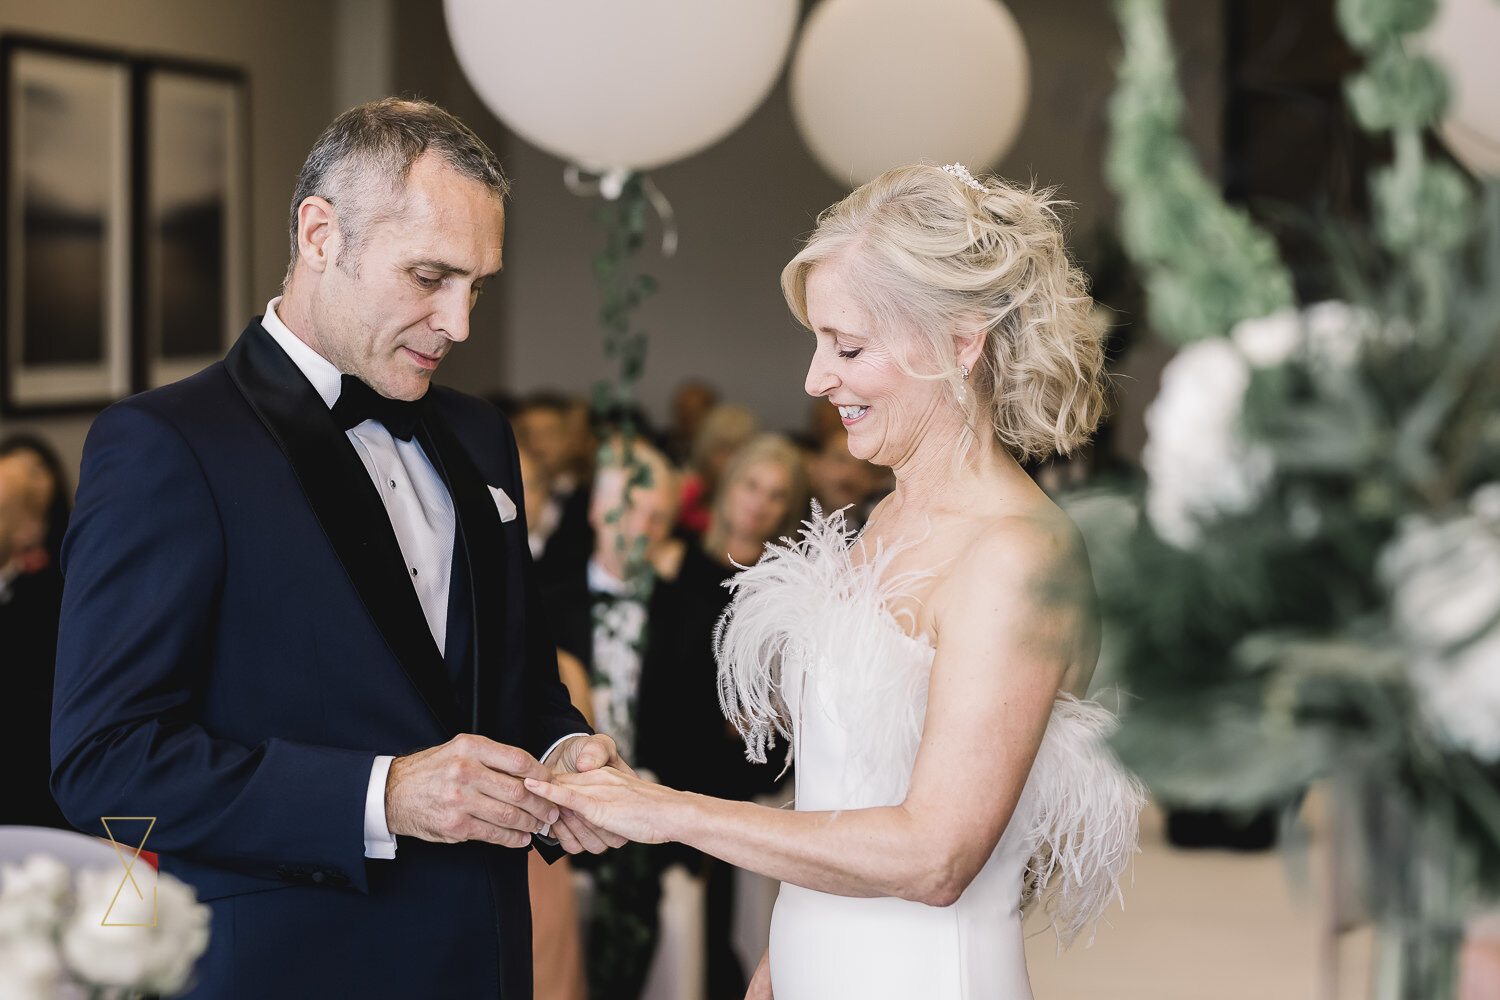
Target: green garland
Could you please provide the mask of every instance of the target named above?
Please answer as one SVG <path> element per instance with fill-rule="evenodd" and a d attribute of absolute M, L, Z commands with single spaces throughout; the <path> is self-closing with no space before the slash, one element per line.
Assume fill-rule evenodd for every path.
<path fill-rule="evenodd" d="M 1118 85 L 1110 103 L 1111 137 L 1106 160 L 1106 179 L 1120 199 L 1120 236 L 1126 251 L 1140 269 L 1148 295 L 1148 317 L 1157 332 L 1179 343 L 1226 333 L 1240 320 L 1265 315 L 1293 303 L 1293 283 L 1272 239 L 1244 211 L 1226 206 L 1215 184 L 1205 175 L 1181 130 L 1183 107 L 1163 0 L 1115 0 L 1125 50 L 1118 71 Z"/>
<path fill-rule="evenodd" d="M 593 267 L 601 298 L 599 315 L 605 356 L 617 363 L 615 378 L 598 381 L 593 390 L 592 409 L 600 421 L 619 418 L 624 454 L 621 459 L 629 472 L 619 503 L 606 514 L 606 523 L 616 523 L 624 516 L 631 490 L 652 486 L 652 468 L 634 454 L 634 440 L 639 429 L 635 424 L 636 386 L 644 372 L 648 341 L 646 333 L 633 329 L 632 315 L 647 298 L 658 290 L 654 277 L 631 269 L 631 262 L 644 247 L 651 206 L 640 173 L 632 173 L 624 180 L 619 196 L 602 204 L 595 216 L 605 233 L 604 247 L 594 256 Z M 626 553 L 626 580 L 638 594 L 648 594 L 654 581 L 645 560 L 644 539 L 639 539 L 631 552 Z M 600 466 L 618 464 L 608 440 L 602 440 L 597 458 Z"/>
<path fill-rule="evenodd" d="M 1177 343 L 1224 335 L 1245 318 L 1298 327 L 1284 360 L 1254 362 L 1240 408 L 1239 433 L 1274 456 L 1274 476 L 1253 508 L 1215 517 L 1194 545 L 1168 544 L 1142 515 L 1141 484 L 1061 498 L 1088 540 L 1110 636 L 1105 664 L 1136 697 L 1116 743 L 1121 755 L 1168 803 L 1235 809 L 1294 804 L 1309 782 L 1326 779 L 1354 810 L 1338 848 L 1363 862 L 1365 906 L 1382 934 L 1380 995 L 1411 1000 L 1451 998 L 1467 907 L 1500 898 L 1500 764 L 1453 743 L 1424 715 L 1414 663 L 1432 651 L 1415 647 L 1400 618 L 1386 556 L 1412 524 L 1451 525 L 1483 485 L 1500 482 L 1500 185 L 1490 182 L 1481 205 L 1466 174 L 1427 152 L 1427 131 L 1442 119 L 1450 95 L 1442 67 L 1412 50 L 1411 37 L 1434 17 L 1435 0 L 1337 0 L 1338 25 L 1365 60 L 1344 91 L 1360 128 L 1391 139 L 1392 162 L 1369 173 L 1373 226 L 1331 222 L 1321 230 L 1346 302 L 1332 304 L 1357 330 L 1345 361 L 1320 356 L 1309 314 L 1270 315 L 1295 304 L 1289 275 L 1269 238 L 1241 211 L 1229 208 L 1197 165 L 1181 132 L 1182 109 L 1163 0 L 1116 0 L 1125 51 L 1111 113 L 1108 177 L 1120 199 L 1122 244 L 1144 278 L 1153 326 Z M 1158 468 L 1156 484 L 1175 482 Z"/>

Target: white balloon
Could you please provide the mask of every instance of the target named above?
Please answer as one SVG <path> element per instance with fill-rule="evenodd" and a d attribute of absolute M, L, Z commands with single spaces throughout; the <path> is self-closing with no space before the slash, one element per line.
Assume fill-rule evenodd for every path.
<path fill-rule="evenodd" d="M 916 162 L 962 162 L 976 173 L 993 168 L 1008 150 L 1023 123 L 1029 95 L 1029 61 L 1022 33 L 1008 9 L 996 0 L 824 0 L 809 16 L 793 60 L 791 75 L 792 110 L 800 133 L 816 159 L 838 181 L 856 186 L 895 166 Z"/>
<path fill-rule="evenodd" d="M 1433 23 L 1423 37 L 1422 44 L 1431 55 L 1440 60 L 1449 76 L 1453 98 L 1441 130 L 1449 149 L 1466 166 L 1478 175 L 1500 176 L 1500 59 L 1495 58 L 1500 46 L 1500 3 L 1495 0 L 1442 0 Z"/>
<path fill-rule="evenodd" d="M 798 0 L 445 0 L 448 31 L 462 68 L 490 109 L 511 129 L 541 149 L 592 170 L 650 169 L 702 150 L 741 125 L 764 100 L 779 74 L 799 15 Z"/>

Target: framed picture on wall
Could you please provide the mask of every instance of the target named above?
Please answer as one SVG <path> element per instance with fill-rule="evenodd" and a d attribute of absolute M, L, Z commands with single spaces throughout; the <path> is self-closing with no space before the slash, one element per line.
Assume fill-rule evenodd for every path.
<path fill-rule="evenodd" d="M 143 275 L 141 309 L 145 388 L 158 386 L 190 375 L 222 357 L 249 314 L 246 218 L 246 104 L 243 78 L 235 71 L 158 62 L 145 68 L 142 126 L 145 183 L 142 251 Z"/>
<path fill-rule="evenodd" d="M 5 306 L 0 319 L 0 405 L 7 411 L 62 411 L 95 408 L 126 395 L 132 390 L 132 68 L 128 60 L 93 50 L 46 43 L 0 39 L 0 105 L 4 110 L 0 142 L 0 273 L 3 277 Z"/>

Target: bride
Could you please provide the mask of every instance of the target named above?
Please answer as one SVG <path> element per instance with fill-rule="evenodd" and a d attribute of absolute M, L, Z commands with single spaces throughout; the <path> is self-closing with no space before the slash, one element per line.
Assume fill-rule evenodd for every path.
<path fill-rule="evenodd" d="M 957 165 L 889 170 L 822 214 L 812 237 L 781 274 L 786 301 L 817 340 L 805 389 L 839 408 L 853 455 L 892 468 L 897 485 L 857 534 L 815 509 L 798 542 L 768 546 L 765 558 L 739 574 L 718 637 L 721 702 L 757 761 L 778 737 L 792 741 L 797 809 L 781 810 L 679 792 L 609 768 L 526 785 L 602 828 L 638 841 L 681 843 L 782 881 L 767 949 L 749 995 L 783 1000 L 1030 999 L 1021 931 L 1022 910 L 1043 909 L 1063 945 L 1098 921 L 1135 849 L 1141 791 L 1103 745 L 1114 718 L 1086 695 L 1101 637 L 1088 561 L 1076 529 L 1019 464 L 1072 450 L 1087 439 L 1103 412 L 1103 351 L 1081 275 L 1071 264 L 1048 195 L 973 176 Z"/>

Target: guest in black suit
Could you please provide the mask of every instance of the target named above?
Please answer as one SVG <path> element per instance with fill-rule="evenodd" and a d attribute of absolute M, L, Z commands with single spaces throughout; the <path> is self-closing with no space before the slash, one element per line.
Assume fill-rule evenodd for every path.
<path fill-rule="evenodd" d="M 69 827 L 49 790 L 49 725 L 63 579 L 46 546 L 54 521 L 65 527 L 68 507 L 67 486 L 54 452 L 41 440 L 19 436 L 0 441 L 0 666 L 0 760 L 5 761 L 6 777 L 0 803 L 0 824 Z"/>
<path fill-rule="evenodd" d="M 64 596 L 52 733 L 52 791 L 77 827 L 102 834 L 101 816 L 156 816 L 148 849 L 213 908 L 210 945 L 197 966 L 195 997 L 530 997 L 532 982 L 526 851 L 548 830 L 569 852 L 620 844 L 525 792 L 525 777 L 623 763 L 608 736 L 591 736 L 558 677 L 555 650 L 540 613 L 527 543 L 515 441 L 509 423 L 486 402 L 429 383 L 441 359 L 469 336 L 469 313 L 484 281 L 500 269 L 506 183 L 494 154 L 456 118 L 427 102 L 387 99 L 342 113 L 319 138 L 303 167 L 291 207 L 291 260 L 283 296 L 271 300 L 222 361 L 186 380 L 115 404 L 98 417 L 88 435 L 76 510 L 63 550 Z"/>

